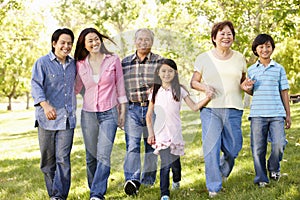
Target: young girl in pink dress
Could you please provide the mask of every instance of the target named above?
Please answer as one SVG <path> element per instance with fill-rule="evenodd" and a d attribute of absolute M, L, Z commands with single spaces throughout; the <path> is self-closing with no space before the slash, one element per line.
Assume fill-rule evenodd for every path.
<path fill-rule="evenodd" d="M 180 156 L 184 154 L 184 144 L 181 127 L 180 111 L 182 98 L 193 111 L 197 111 L 210 101 L 212 94 L 207 94 L 206 98 L 196 104 L 190 97 L 188 92 L 179 82 L 176 62 L 170 59 L 164 59 L 159 67 L 155 70 L 153 90 L 149 96 L 149 101 L 150 101 L 146 118 L 147 126 L 149 134 L 147 142 L 155 149 L 154 153 L 160 156 L 161 160 L 160 179 L 161 200 L 169 200 L 170 193 L 169 188 L 169 175 L 170 169 L 172 169 L 173 177 L 173 185 L 172 183 L 173 190 L 179 188 L 179 183 L 181 179 L 181 171 Z"/>

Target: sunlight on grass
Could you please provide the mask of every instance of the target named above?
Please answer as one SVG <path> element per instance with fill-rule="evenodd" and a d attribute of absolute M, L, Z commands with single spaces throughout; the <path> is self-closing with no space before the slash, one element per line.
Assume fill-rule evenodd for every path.
<path fill-rule="evenodd" d="M 11 200 L 9 199 L 20 200 L 44 200 L 48 198 L 43 176 L 39 168 L 40 156 L 37 134 L 37 130 L 33 127 L 32 111 L 0 112 L 0 199 Z M 299 177 L 300 171 L 299 167 L 300 165 L 299 153 L 300 149 L 300 104 L 291 104 L 292 116 L 292 128 L 286 131 L 288 142 L 283 159 L 281 163 L 282 177 L 279 182 L 271 182 L 267 188 L 259 188 L 252 183 L 255 175 L 250 145 L 250 123 L 247 118 L 249 114 L 249 109 L 245 109 L 242 124 L 244 142 L 243 147 L 237 159 L 231 175 L 223 185 L 223 189 L 220 196 L 214 199 L 243 200 L 295 200 L 300 199 L 300 181 Z M 201 128 L 199 116 L 199 112 L 194 112 L 189 110 L 185 110 L 181 112 L 183 135 L 186 143 L 185 148 L 185 155 L 181 157 L 182 173 L 181 189 L 177 191 L 171 191 L 171 200 L 195 199 L 203 200 L 208 198 L 205 182 L 204 160 L 202 151 Z M 80 123 L 75 130 L 73 147 L 71 156 L 72 172 L 72 182 L 68 200 L 89 199 L 89 191 L 86 178 L 85 153 Z M 125 154 L 125 142 L 124 131 L 118 130 L 115 141 L 111 158 L 111 174 L 109 178 L 109 186 L 107 192 L 106 199 L 111 200 L 129 200 L 133 198 L 126 196 L 123 190 L 124 181 L 123 166 Z M 157 180 L 154 186 L 150 188 L 141 185 L 139 195 L 133 199 L 139 200 L 156 200 L 160 198 L 159 181 L 159 170 L 158 168 Z"/>

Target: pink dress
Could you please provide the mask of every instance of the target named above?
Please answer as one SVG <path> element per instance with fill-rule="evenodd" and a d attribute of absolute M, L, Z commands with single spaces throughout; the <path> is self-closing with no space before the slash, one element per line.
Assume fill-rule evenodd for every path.
<path fill-rule="evenodd" d="M 155 149 L 154 153 L 158 155 L 160 150 L 170 147 L 171 154 L 178 155 L 184 155 L 184 142 L 182 134 L 181 122 L 180 113 L 182 99 L 188 95 L 187 91 L 181 88 L 181 97 L 179 102 L 175 101 L 172 94 L 171 88 L 165 89 L 161 87 L 158 91 L 156 97 L 154 108 L 155 119 L 154 122 L 154 131 L 156 142 L 157 143 L 151 146 Z M 149 95 L 149 101 L 152 97 L 152 94 Z"/>

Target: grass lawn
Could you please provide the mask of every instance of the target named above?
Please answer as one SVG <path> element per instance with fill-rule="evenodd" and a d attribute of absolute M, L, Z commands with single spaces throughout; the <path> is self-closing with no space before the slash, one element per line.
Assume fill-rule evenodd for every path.
<path fill-rule="evenodd" d="M 0 111 L 0 200 L 44 200 L 48 199 L 43 176 L 39 168 L 40 155 L 37 136 L 37 132 L 33 127 L 33 110 L 27 111 L 16 111 L 12 112 Z M 224 191 L 214 199 L 243 200 L 270 200 L 279 199 L 283 200 L 294 199 L 300 199 L 300 104 L 291 105 L 292 115 L 292 128 L 286 131 L 288 142 L 283 160 L 281 166 L 282 177 L 279 182 L 271 182 L 267 188 L 259 188 L 253 184 L 254 170 L 250 146 L 250 135 L 249 122 L 247 118 L 249 110 L 245 109 L 242 126 L 244 139 L 243 147 L 238 157 L 234 168 L 227 182 L 223 184 Z M 199 113 L 190 111 L 182 111 L 183 134 L 186 142 L 185 156 L 181 157 L 182 171 L 181 189 L 177 191 L 171 191 L 171 199 L 177 200 L 196 199 L 208 199 L 205 183 L 204 164 L 203 156 L 201 152 L 201 131 Z M 72 182 L 68 200 L 89 199 L 89 192 L 86 179 L 85 154 L 79 122 L 75 134 L 71 160 L 72 166 Z M 109 187 L 106 195 L 106 199 L 132 199 L 131 197 L 127 197 L 123 191 L 124 178 L 123 173 L 123 163 L 125 152 L 125 145 L 124 132 L 119 129 L 115 142 L 112 157 L 112 163 L 111 174 L 109 180 Z M 157 181 L 153 188 L 147 188 L 141 187 L 139 195 L 133 199 L 149 200 L 156 200 L 160 199 L 159 181 L 159 173 L 157 173 Z"/>

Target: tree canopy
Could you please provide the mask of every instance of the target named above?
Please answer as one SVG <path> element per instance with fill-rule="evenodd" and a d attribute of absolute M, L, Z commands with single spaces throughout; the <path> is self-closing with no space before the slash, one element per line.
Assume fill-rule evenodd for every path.
<path fill-rule="evenodd" d="M 92 27 L 97 28 L 100 32 L 109 36 L 115 40 L 117 46 L 108 44 L 110 48 L 122 57 L 134 51 L 133 40 L 135 30 L 142 27 L 147 27 L 153 30 L 155 34 L 155 42 L 153 50 L 178 62 L 180 76 L 189 81 L 193 68 L 193 64 L 196 56 L 200 53 L 211 48 L 210 33 L 212 25 L 216 22 L 224 20 L 232 20 L 236 30 L 236 39 L 233 48 L 244 54 L 249 65 L 257 60 L 251 50 L 252 40 L 260 33 L 267 33 L 274 37 L 276 46 L 273 58 L 285 67 L 291 88 L 289 93 L 299 93 L 300 89 L 299 61 L 300 55 L 299 45 L 300 41 L 300 21 L 299 0 L 246 0 L 242 1 L 230 0 L 206 0 L 202 1 L 194 0 L 134 0 L 130 1 L 118 0 L 88 0 L 84 1 L 76 0 L 54 0 L 41 2 L 37 0 L 0 0 L 0 24 L 1 28 L 0 47 L 0 96 L 12 99 L 29 93 L 30 87 L 31 68 L 36 59 L 49 51 L 51 46 L 50 41 L 52 32 L 59 27 L 67 27 L 72 29 L 77 37 L 83 28 Z"/>

